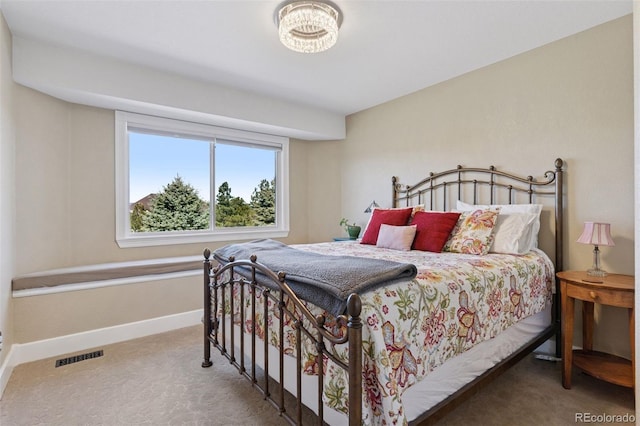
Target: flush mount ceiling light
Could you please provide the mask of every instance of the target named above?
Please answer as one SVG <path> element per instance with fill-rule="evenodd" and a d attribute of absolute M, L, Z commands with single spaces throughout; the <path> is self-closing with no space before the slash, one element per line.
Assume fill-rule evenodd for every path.
<path fill-rule="evenodd" d="M 328 1 L 288 1 L 279 6 L 276 12 L 276 22 L 278 26 L 280 40 L 286 47 L 297 52 L 306 53 L 315 53 L 324 51 L 330 48 L 336 43 L 338 36 L 338 30 L 342 21 L 342 17 L 339 8 L 334 4 Z"/>

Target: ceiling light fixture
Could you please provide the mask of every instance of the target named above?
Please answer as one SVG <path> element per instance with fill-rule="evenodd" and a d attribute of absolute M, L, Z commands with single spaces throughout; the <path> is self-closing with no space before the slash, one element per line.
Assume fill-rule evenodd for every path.
<path fill-rule="evenodd" d="M 342 21 L 342 16 L 338 6 L 328 1 L 322 1 L 308 0 L 306 1 L 288 1 L 279 6 L 276 12 L 276 22 L 278 26 L 280 41 L 288 48 L 297 52 L 306 53 L 316 53 L 324 51 L 330 48 L 336 43 L 338 36 L 338 30 Z"/>

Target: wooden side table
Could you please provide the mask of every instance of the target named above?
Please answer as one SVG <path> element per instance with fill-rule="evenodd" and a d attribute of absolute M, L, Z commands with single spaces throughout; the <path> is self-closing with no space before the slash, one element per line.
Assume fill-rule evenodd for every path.
<path fill-rule="evenodd" d="M 616 384 L 628 387 L 634 387 L 635 366 L 634 361 L 634 277 L 629 275 L 611 274 L 605 276 L 602 283 L 587 282 L 589 278 L 585 271 L 563 271 L 557 273 L 561 285 L 563 362 L 562 379 L 563 388 L 571 389 L 571 373 L 573 364 L 587 373 L 597 378 Z M 631 360 L 598 351 L 593 351 L 594 303 L 627 308 L 629 312 L 629 319 L 631 354 Z M 572 350 L 575 303 L 576 298 L 583 301 L 583 350 Z"/>

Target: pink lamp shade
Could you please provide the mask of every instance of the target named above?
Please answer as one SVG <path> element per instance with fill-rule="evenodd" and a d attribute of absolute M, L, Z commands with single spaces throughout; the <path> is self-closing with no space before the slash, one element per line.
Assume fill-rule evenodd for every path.
<path fill-rule="evenodd" d="M 583 231 L 577 242 L 585 244 L 589 244 L 599 246 L 616 246 L 610 234 L 610 223 L 585 222 Z"/>
<path fill-rule="evenodd" d="M 585 222 L 582 234 L 576 242 L 594 245 L 593 256 L 593 265 L 591 269 L 587 270 L 587 274 L 589 277 L 586 281 L 597 282 L 603 282 L 603 277 L 607 276 L 607 272 L 600 267 L 600 254 L 598 246 L 614 246 L 615 244 L 610 233 L 610 224 L 606 223 L 590 222 Z"/>

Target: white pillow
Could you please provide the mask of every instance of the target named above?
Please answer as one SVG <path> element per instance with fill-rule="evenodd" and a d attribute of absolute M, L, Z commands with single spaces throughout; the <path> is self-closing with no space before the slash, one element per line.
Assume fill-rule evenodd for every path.
<path fill-rule="evenodd" d="M 493 243 L 489 251 L 497 253 L 516 254 L 525 254 L 531 250 L 531 232 L 533 228 L 533 223 L 537 220 L 538 216 L 532 213 L 522 213 L 502 214 L 501 212 L 498 216 L 494 230 L 494 238 Z"/>
<path fill-rule="evenodd" d="M 410 250 L 416 233 L 417 225 L 405 226 L 398 226 L 382 224 L 380 228 L 376 245 L 377 247 L 408 251 Z"/>
<path fill-rule="evenodd" d="M 500 213 L 498 219 L 503 215 L 519 213 L 522 214 L 535 214 L 535 219 L 529 223 L 528 229 L 524 231 L 518 244 L 519 248 L 519 255 L 525 253 L 536 247 L 538 242 L 538 235 L 540 228 L 540 216 L 543 206 L 542 204 L 516 204 L 494 205 L 476 205 L 470 204 L 457 200 L 456 209 L 460 211 L 472 211 L 481 208 L 485 209 L 490 208 L 500 208 Z M 494 238 L 504 238 L 498 235 L 498 229 Z M 495 251 L 493 249 L 489 251 Z"/>

